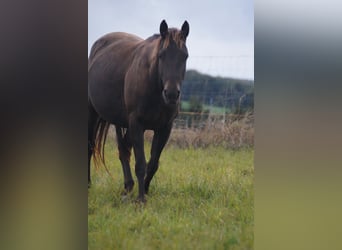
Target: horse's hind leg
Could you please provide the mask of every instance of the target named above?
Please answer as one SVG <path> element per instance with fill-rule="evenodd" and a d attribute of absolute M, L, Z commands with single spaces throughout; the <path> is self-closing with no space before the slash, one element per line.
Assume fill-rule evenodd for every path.
<path fill-rule="evenodd" d="M 93 153 L 96 134 L 98 127 L 99 123 L 99 119 L 98 115 L 94 109 L 89 101 L 88 102 L 88 189 L 91 185 L 91 181 L 90 166 L 91 158 Z"/>
<path fill-rule="evenodd" d="M 116 126 L 116 131 L 118 146 L 119 154 L 119 158 L 121 162 L 124 175 L 124 182 L 125 194 L 129 193 L 133 189 L 134 183 L 131 172 L 130 167 L 130 160 L 132 145 L 129 138 L 128 129 L 125 132 L 123 128 Z"/>

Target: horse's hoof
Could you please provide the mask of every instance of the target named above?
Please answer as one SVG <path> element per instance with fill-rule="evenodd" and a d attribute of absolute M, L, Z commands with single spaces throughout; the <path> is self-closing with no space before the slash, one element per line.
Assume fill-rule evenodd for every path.
<path fill-rule="evenodd" d="M 146 204 L 147 201 L 145 197 L 139 197 L 136 199 L 136 203 L 139 204 Z"/>

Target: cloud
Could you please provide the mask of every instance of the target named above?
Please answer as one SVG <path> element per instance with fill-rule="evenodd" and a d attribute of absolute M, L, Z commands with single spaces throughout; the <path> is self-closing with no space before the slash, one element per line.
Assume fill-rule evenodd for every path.
<path fill-rule="evenodd" d="M 204 56 L 235 56 L 248 55 L 250 60 L 254 60 L 254 18 L 253 1 L 249 0 L 226 0 L 208 1 L 192 0 L 188 1 L 180 0 L 161 1 L 153 0 L 130 0 L 124 1 L 88 0 L 88 52 L 93 43 L 101 36 L 107 33 L 115 31 L 123 31 L 135 34 L 143 38 L 146 38 L 159 31 L 159 25 L 161 20 L 165 19 L 170 27 L 176 27 L 180 28 L 185 19 L 190 23 L 190 34 L 188 40 L 188 47 L 191 55 Z M 254 63 L 248 63 L 248 65 L 253 65 L 253 69 L 246 70 L 246 77 L 250 78 L 254 78 Z M 234 74 L 231 71 L 226 74 Z"/>

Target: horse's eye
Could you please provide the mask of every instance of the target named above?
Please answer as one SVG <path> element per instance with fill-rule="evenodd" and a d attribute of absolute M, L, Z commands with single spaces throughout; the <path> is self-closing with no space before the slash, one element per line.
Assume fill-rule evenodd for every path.
<path fill-rule="evenodd" d="M 158 54 L 158 58 L 161 59 L 163 59 L 165 56 L 165 50 L 161 50 Z"/>

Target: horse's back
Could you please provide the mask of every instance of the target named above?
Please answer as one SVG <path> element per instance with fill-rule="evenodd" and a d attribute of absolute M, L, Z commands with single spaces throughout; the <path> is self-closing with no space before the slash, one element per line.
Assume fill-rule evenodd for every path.
<path fill-rule="evenodd" d="M 106 49 L 110 48 L 116 50 L 114 49 L 119 49 L 122 43 L 124 43 L 129 46 L 129 45 L 133 46 L 137 44 L 143 40 L 139 37 L 132 34 L 127 33 L 123 32 L 113 32 L 105 35 L 96 40 L 91 49 L 89 57 L 89 60 L 94 60 L 95 56 L 99 53 L 102 53 L 106 51 Z"/>
<path fill-rule="evenodd" d="M 133 58 L 135 48 L 144 40 L 134 35 L 122 32 L 114 32 L 103 36 L 96 41 L 92 47 L 89 57 L 88 68 L 88 95 L 95 109 L 103 119 L 115 124 L 123 126 L 127 124 L 127 119 L 123 100 L 124 82 L 126 72 Z"/>

